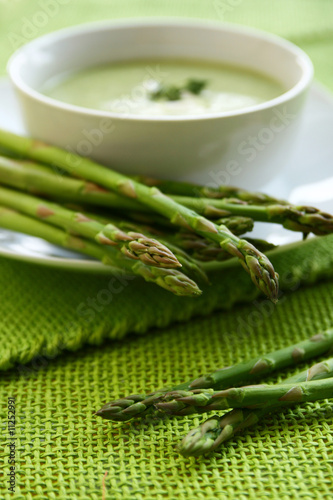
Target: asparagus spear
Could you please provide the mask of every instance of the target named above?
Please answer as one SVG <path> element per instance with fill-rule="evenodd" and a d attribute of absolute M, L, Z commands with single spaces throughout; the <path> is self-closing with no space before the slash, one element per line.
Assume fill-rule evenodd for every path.
<path fill-rule="evenodd" d="M 134 395 L 105 404 L 96 414 L 106 419 L 117 421 L 125 421 L 151 410 L 153 405 L 162 399 L 169 391 L 189 391 L 195 389 L 200 389 L 211 388 L 217 390 L 239 385 L 244 382 L 253 382 L 266 375 L 272 372 L 327 353 L 333 346 L 333 328 L 317 334 L 306 340 L 293 345 L 227 368 L 221 369 L 212 373 L 181 384 L 169 389 L 161 389 L 146 395 Z"/>
<path fill-rule="evenodd" d="M 113 214 L 111 218 L 110 214 L 104 215 L 86 212 L 84 213 L 89 217 L 94 218 L 104 224 L 116 224 L 118 228 L 122 229 L 127 232 L 141 233 L 142 231 L 147 238 L 152 238 L 157 235 L 160 243 L 170 250 L 182 267 L 183 272 L 194 279 L 203 282 L 209 283 L 208 277 L 201 264 L 195 260 L 178 246 L 169 240 L 169 236 L 160 228 L 139 224 L 129 220 L 121 219 Z"/>
<path fill-rule="evenodd" d="M 265 385 L 234 387 L 221 391 L 215 391 L 212 389 L 198 389 L 190 392 L 184 391 L 172 391 L 166 394 L 161 401 L 155 403 L 155 406 L 161 411 L 170 415 L 187 415 L 195 413 L 203 413 L 218 410 L 223 410 L 231 408 L 267 408 L 280 402 L 295 403 L 314 401 L 333 397 L 333 377 L 326 380 L 314 381 L 301 383 Z"/>
<path fill-rule="evenodd" d="M 163 235 L 163 232 L 152 227 L 139 225 L 125 220 L 113 215 L 113 216 L 88 212 L 79 206 L 67 206 L 67 208 L 78 210 L 84 213 L 88 218 L 96 220 L 105 226 L 101 232 L 95 238 L 105 240 L 109 239 L 114 242 L 123 244 L 121 248 L 122 253 L 128 257 L 136 259 L 141 258 L 146 264 L 155 265 L 168 268 L 185 266 L 185 270 L 190 271 L 208 283 L 207 275 L 191 257 L 175 246 L 160 239 L 158 241 L 153 237 Z"/>
<path fill-rule="evenodd" d="M 125 213 L 126 217 L 143 224 L 156 225 L 169 230 L 174 230 L 174 225 L 166 219 L 158 215 L 151 212 L 142 212 L 139 206 L 137 211 L 128 210 L 122 206 L 124 202 L 122 198 L 121 203 L 121 207 Z M 229 215 L 213 221 L 218 225 L 225 225 L 231 232 L 237 236 L 239 236 L 245 233 L 253 230 L 254 223 L 253 219 L 246 217 Z M 193 200 L 189 199 L 184 205 L 191 207 L 193 204 Z M 215 219 L 210 210 L 209 218 Z M 171 195 L 171 198 L 177 201 L 177 197 Z M 114 206 L 113 208 L 117 209 L 118 207 Z M 146 206 L 143 208 L 149 210 Z M 195 236 L 196 233 L 191 232 Z M 215 215 L 215 217 L 220 214 Z"/>
<path fill-rule="evenodd" d="M 8 207 L 21 212 L 33 218 L 41 219 L 68 231 L 73 232 L 89 239 L 101 241 L 100 231 L 105 227 L 98 222 L 84 216 L 83 214 L 73 212 L 56 204 L 41 200 L 32 196 L 0 187 L 0 203 Z M 141 260 L 136 260 L 130 259 L 122 254 L 117 248 L 113 246 L 113 241 L 104 239 L 101 247 L 103 251 L 103 263 L 106 258 L 109 263 L 142 277 L 146 280 L 154 283 L 177 295 L 199 295 L 201 292 L 195 282 L 179 271 L 175 269 L 166 269 L 148 265 Z M 29 227 L 25 231 L 23 226 L 22 232 L 29 234 Z M 1 219 L 0 226 L 10 228 L 12 227 L 4 226 Z"/>
<path fill-rule="evenodd" d="M 110 240 L 116 243 L 122 243 L 121 250 L 123 254 L 130 258 L 139 259 L 149 265 L 170 268 L 181 267 L 181 265 L 177 258 L 168 247 L 161 242 L 139 232 L 130 231 L 125 233 L 112 223 L 109 223 L 94 237 L 101 242 Z"/>
<path fill-rule="evenodd" d="M 246 237 L 247 241 L 248 241 L 257 247 L 263 252 L 265 252 L 265 253 L 269 251 L 277 248 L 277 245 L 274 244 L 265 240 L 261 239 Z"/>
<path fill-rule="evenodd" d="M 104 188 L 95 184 L 81 179 L 68 177 L 67 175 L 61 175 L 51 171 L 49 167 L 34 162 L 11 159 L 0 155 L 0 183 L 34 194 L 46 195 L 74 203 L 81 203 L 90 204 L 103 207 L 112 208 L 129 211 L 146 210 L 139 203 L 111 192 Z"/>
<path fill-rule="evenodd" d="M 135 212 L 140 211 L 144 212 L 150 209 L 133 199 L 111 193 L 94 183 L 58 175 L 51 173 L 46 167 L 34 163 L 21 161 L 0 157 L 0 182 L 24 190 L 53 196 L 74 202 L 93 204 L 101 206 Z M 174 201 L 210 218 L 224 217 L 223 223 L 233 232 L 242 233 L 240 229 L 235 230 L 234 224 L 235 219 L 231 220 L 226 225 L 226 220 L 232 215 L 263 222 L 271 222 L 281 224 L 288 229 L 305 233 L 312 232 L 317 235 L 327 234 L 333 231 L 333 220 L 331 215 L 311 207 L 296 207 L 280 202 L 276 204 L 277 200 L 272 199 L 271 202 L 275 204 L 267 206 L 259 206 L 235 203 L 236 200 L 194 198 L 183 196 L 171 196 Z M 138 214 L 137 217 L 150 217 Z M 0 130 L 0 142 L 3 134 Z M 170 183 L 175 181 L 162 181 Z"/>
<path fill-rule="evenodd" d="M 97 221 L 88 217 L 81 213 L 72 211 L 57 204 L 39 198 L 6 188 L 0 186 L 0 203 L 23 212 L 32 217 L 40 218 L 69 231 L 75 232 L 87 238 L 94 239 L 99 243 L 104 245 L 117 246 L 120 242 L 122 251 L 128 258 L 139 259 L 146 264 L 162 267 L 172 268 L 181 266 L 177 259 L 169 249 L 156 240 L 146 237 L 142 234 L 131 232 L 127 233 L 121 230 L 111 223 L 105 226 Z"/>
<path fill-rule="evenodd" d="M 238 216 L 230 216 L 228 217 L 224 217 L 217 220 L 216 223 L 226 226 L 233 234 L 237 235 L 241 235 L 252 231 L 254 226 L 254 220 L 248 217 Z"/>
<path fill-rule="evenodd" d="M 29 217 L 9 208 L 0 205 L 0 227 L 11 230 L 24 233 L 33 236 L 41 238 L 51 243 L 67 249 L 82 253 L 101 261 L 110 266 L 110 273 L 123 273 L 124 271 L 115 265 L 108 257 L 103 248 L 98 244 L 75 235 L 70 234 L 60 229 L 39 220 Z M 132 274 L 128 269 L 127 273 Z"/>
<path fill-rule="evenodd" d="M 162 224 L 164 219 L 156 215 L 137 214 L 137 212 L 150 212 L 149 208 L 144 206 L 136 201 L 113 193 L 93 183 L 83 180 L 53 173 L 46 166 L 28 161 L 10 159 L 6 157 L 0 156 L 0 183 L 25 191 L 45 195 L 71 202 L 78 203 L 92 204 L 97 206 L 117 209 L 125 211 L 135 218 L 142 218 L 143 222 L 154 223 Z M 221 219 L 219 223 L 227 226 L 233 233 L 238 235 L 252 230 L 253 223 L 252 219 L 239 216 L 232 216 Z M 225 214 L 225 210 L 214 210 L 214 207 L 209 207 L 208 212 L 212 215 L 219 217 Z M 187 200 L 191 204 L 192 200 Z M 164 224 L 168 224 L 166 220 Z"/>
<path fill-rule="evenodd" d="M 209 283 L 208 277 L 204 270 L 198 262 L 191 257 L 191 256 L 169 240 L 169 238 L 165 235 L 163 236 L 159 235 L 159 242 L 167 247 L 176 257 L 178 262 L 181 264 L 183 272 L 194 279 L 203 282 Z M 126 231 L 139 231 L 144 230 L 146 236 L 151 237 L 150 231 L 156 230 L 153 228 L 138 226 L 134 223 L 127 221 L 121 221 L 116 224 L 121 228 L 122 228 Z M 160 231 L 159 231 L 162 235 L 164 234 Z"/>
<path fill-rule="evenodd" d="M 214 211 L 219 212 L 224 212 L 226 216 L 237 215 L 251 218 L 255 221 L 262 222 L 267 222 L 280 224 L 287 229 L 304 233 L 312 232 L 316 235 L 325 235 L 333 232 L 333 217 L 332 215 L 310 206 L 296 206 L 283 204 L 263 205 L 254 205 L 234 203 L 232 200 L 212 200 L 203 198 L 191 199 L 186 197 L 176 196 L 172 198 L 180 204 L 183 204 L 200 214 L 208 216 L 214 216 Z"/>
<path fill-rule="evenodd" d="M 69 200 L 73 202 L 85 202 L 118 209 L 126 209 L 127 215 L 146 223 L 170 226 L 167 220 L 155 214 L 142 214 L 138 211 L 146 208 L 136 202 L 105 190 L 101 187 L 85 181 L 52 174 L 47 167 L 32 162 L 14 161 L 0 156 L 0 182 L 33 193 L 39 193 Z M 253 223 L 252 219 L 238 216 L 230 216 L 219 221 L 237 235 L 251 230 Z M 230 255 L 224 251 L 216 244 L 212 243 L 209 248 L 204 238 L 196 237 L 194 233 L 189 233 L 203 242 L 203 250 L 194 254 L 193 257 L 202 260 L 210 260 L 217 255 L 224 257 Z M 188 257 L 184 260 L 184 253 L 181 258 L 183 267 L 187 259 L 186 269 L 191 271 L 195 277 L 202 276 L 198 279 L 206 279 L 202 271 L 195 262 Z"/>
<path fill-rule="evenodd" d="M 216 199 L 227 198 L 236 198 L 240 200 L 256 204 L 284 204 L 285 202 L 265 194 L 248 192 L 240 188 L 222 185 L 215 187 L 205 186 L 194 184 L 194 183 L 156 179 L 144 176 L 136 176 L 135 179 L 148 186 L 157 187 L 164 193 L 169 194 L 190 197 L 199 197 Z"/>
<path fill-rule="evenodd" d="M 104 248 L 96 243 L 77 236 L 72 235 L 47 223 L 31 218 L 16 211 L 0 205 L 0 227 L 24 233 L 33 236 L 41 238 L 53 244 L 78 252 L 83 253 L 101 261 L 108 266 L 111 274 L 118 274 L 135 275 L 140 276 L 148 282 L 151 282 L 177 295 L 182 296 L 198 295 L 200 291 L 195 283 L 182 273 L 177 270 L 160 268 L 145 265 L 140 261 L 135 261 L 128 259 L 122 259 L 118 261 L 105 252 Z"/>
<path fill-rule="evenodd" d="M 188 252 L 190 252 L 193 258 L 201 261 L 226 260 L 230 258 L 230 254 L 226 253 L 222 248 L 215 243 L 210 242 L 194 233 L 187 231 L 179 231 L 174 235 L 168 235 L 167 240 L 175 241 L 179 246 L 183 248 Z M 264 252 L 277 248 L 275 245 L 264 240 L 249 238 L 244 238 L 261 251 Z"/>
<path fill-rule="evenodd" d="M 74 155 L 70 155 L 65 151 L 28 138 L 20 137 L 11 133 L 0 130 L 0 145 L 12 150 L 34 160 L 50 164 L 55 164 L 69 173 L 75 172 L 79 176 L 112 190 L 122 195 L 136 200 L 167 218 L 174 224 L 191 228 L 195 232 L 217 243 L 228 252 L 239 259 L 245 270 L 249 273 L 254 284 L 275 303 L 278 297 L 278 276 L 268 258 L 245 240 L 240 239 L 234 235 L 224 226 L 217 226 L 208 220 L 163 194 L 156 187 L 150 188 L 110 169 L 105 168 L 86 158 Z"/>
<path fill-rule="evenodd" d="M 168 240 L 174 241 L 181 247 L 185 249 L 187 253 L 191 253 L 192 257 L 200 261 L 226 260 L 232 257 L 229 253 L 225 252 L 220 246 L 213 242 L 208 241 L 192 232 L 186 231 L 179 231 L 174 235 L 168 236 Z"/>
<path fill-rule="evenodd" d="M 185 456 L 199 456 L 214 451 L 223 443 L 231 438 L 238 432 L 261 421 L 267 414 L 289 406 L 289 403 L 280 402 L 276 405 L 261 409 L 241 409 L 233 410 L 221 416 L 215 416 L 207 420 L 198 427 L 190 431 L 183 439 L 179 447 L 180 453 Z M 333 358 L 316 364 L 310 368 L 285 380 L 284 384 L 292 384 L 302 382 L 308 382 L 312 380 L 321 380 L 325 378 L 333 377 Z"/>

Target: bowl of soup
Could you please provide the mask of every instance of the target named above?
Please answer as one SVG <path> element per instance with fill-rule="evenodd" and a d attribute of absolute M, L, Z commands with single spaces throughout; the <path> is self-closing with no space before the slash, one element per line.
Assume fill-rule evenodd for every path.
<path fill-rule="evenodd" d="M 18 96 L 27 133 L 35 138 L 65 148 L 70 156 L 74 151 L 127 174 L 142 174 L 155 177 L 197 180 L 207 185 L 234 184 L 253 189 L 261 188 L 282 170 L 300 125 L 304 104 L 313 73 L 312 63 L 305 53 L 288 41 L 259 31 L 228 24 L 170 19 L 149 19 L 149 20 L 97 23 L 65 29 L 39 38 L 25 45 L 14 54 L 8 64 L 9 74 Z"/>

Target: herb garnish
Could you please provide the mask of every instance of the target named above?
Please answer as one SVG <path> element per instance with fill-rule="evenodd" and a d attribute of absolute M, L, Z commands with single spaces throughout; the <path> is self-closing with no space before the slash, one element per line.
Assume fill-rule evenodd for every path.
<path fill-rule="evenodd" d="M 195 95 L 199 95 L 202 91 L 207 85 L 207 81 L 191 78 L 182 86 L 169 85 L 165 85 L 161 84 L 158 89 L 150 93 L 151 100 L 162 100 L 173 101 L 180 100 L 184 91 L 187 91 Z"/>
<path fill-rule="evenodd" d="M 188 79 L 186 84 L 184 88 L 193 94 L 197 95 L 201 93 L 201 92 L 207 85 L 207 80 L 192 79 Z"/>

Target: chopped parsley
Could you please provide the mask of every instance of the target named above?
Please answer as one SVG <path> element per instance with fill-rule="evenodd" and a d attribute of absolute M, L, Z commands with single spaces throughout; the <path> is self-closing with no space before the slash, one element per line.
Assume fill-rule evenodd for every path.
<path fill-rule="evenodd" d="M 188 79 L 184 89 L 187 90 L 193 94 L 197 95 L 201 93 L 203 89 L 207 86 L 207 80 L 189 79 Z"/>
<path fill-rule="evenodd" d="M 165 85 L 161 84 L 157 89 L 151 92 L 149 96 L 151 100 L 160 100 L 175 101 L 180 100 L 182 96 L 182 92 L 186 91 L 198 96 L 207 85 L 207 81 L 192 78 L 187 80 L 186 84 L 182 86 L 169 85 Z"/>

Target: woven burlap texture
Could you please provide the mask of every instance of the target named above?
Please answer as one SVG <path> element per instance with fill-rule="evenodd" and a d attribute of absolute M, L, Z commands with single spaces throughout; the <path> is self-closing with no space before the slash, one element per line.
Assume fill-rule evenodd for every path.
<path fill-rule="evenodd" d="M 94 416 L 93 412 L 109 400 L 132 393 L 146 392 L 165 385 L 171 385 L 303 339 L 333 324 L 333 282 L 328 280 L 333 273 L 333 238 L 327 238 L 306 244 L 302 248 L 273 258 L 274 264 L 281 275 L 283 294 L 274 312 L 268 302 L 260 300 L 251 282 L 241 269 L 235 268 L 212 277 L 215 289 L 205 288 L 203 297 L 197 300 L 179 299 L 142 282 L 120 284 L 121 292 L 108 294 L 111 278 L 54 270 L 0 259 L 0 290 L 1 445 L 0 462 L 4 472 L 0 497 L 5 499 L 142 500 L 226 499 L 327 500 L 332 498 L 333 434 L 331 401 L 308 404 L 266 418 L 259 424 L 233 439 L 212 456 L 196 459 L 184 459 L 176 452 L 176 446 L 184 434 L 204 420 L 206 416 L 177 418 L 147 418 L 122 424 L 109 423 Z M 194 17 L 243 23 L 272 31 L 293 40 L 306 50 L 314 61 L 317 78 L 333 89 L 333 77 L 330 63 L 333 49 L 333 3 L 326 0 L 249 0 L 245 1 L 219 0 L 61 0 L 0 0 L 0 72 L 4 73 L 6 61 L 16 45 L 47 32 L 77 23 L 126 16 L 164 15 Z M 16 397 L 16 493 L 7 492 L 8 457 L 7 398 Z M 36 27 L 34 16 L 52 2 L 54 10 L 45 23 Z M 268 381 L 281 381 L 282 374 L 278 373 Z M 246 301 L 249 305 L 238 305 L 228 310 L 233 304 Z"/>
<path fill-rule="evenodd" d="M 86 328 L 76 321 L 76 329 L 66 327 L 77 315 L 77 305 L 86 297 L 93 297 L 106 287 L 110 277 L 96 277 L 5 261 L 1 262 L 0 284 L 3 291 L 1 336 L 3 369 L 16 362 L 15 367 L 3 373 L 1 382 L 2 420 L 4 452 L 0 457 L 8 474 L 6 400 L 12 396 L 16 398 L 16 434 L 17 486 L 14 496 L 3 489 L 4 499 L 101 499 L 104 489 L 105 499 L 136 500 L 194 498 L 285 498 L 331 498 L 333 415 L 331 403 L 327 401 L 305 405 L 270 417 L 233 440 L 212 456 L 198 459 L 184 459 L 177 454 L 176 445 L 184 434 L 205 417 L 167 418 L 151 417 L 123 424 L 105 422 L 92 414 L 107 401 L 125 395 L 144 392 L 190 379 L 198 375 L 301 340 L 333 324 L 333 282 L 328 280 L 311 286 L 318 278 L 333 275 L 333 236 L 311 241 L 284 254 L 276 254 L 273 261 L 281 273 L 283 291 L 279 304 L 274 308 L 266 299 L 257 299 L 252 284 L 240 266 L 215 276 L 214 293 L 207 287 L 205 299 L 172 302 L 167 292 L 159 292 L 143 283 L 140 290 L 133 282 L 102 310 Z M 153 329 L 145 336 L 133 336 L 96 346 L 86 346 L 76 353 L 67 352 L 81 347 L 85 343 L 100 343 L 107 337 L 115 339 L 129 330 L 141 333 L 154 324 L 160 325 L 199 312 L 211 300 L 216 307 L 236 299 L 252 299 L 251 304 L 158 330 Z M 307 285 L 300 288 L 302 278 Z M 217 295 L 220 305 L 212 299 Z M 22 362 L 35 357 L 29 364 Z"/>

